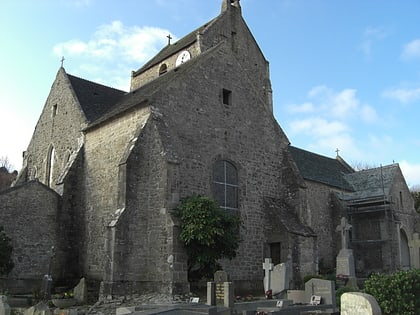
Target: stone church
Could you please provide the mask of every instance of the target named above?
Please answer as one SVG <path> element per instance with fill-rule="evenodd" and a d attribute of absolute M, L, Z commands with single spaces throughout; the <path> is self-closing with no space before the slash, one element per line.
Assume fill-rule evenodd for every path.
<path fill-rule="evenodd" d="M 55 282 L 84 277 L 104 295 L 121 295 L 150 290 L 174 294 L 188 292 L 187 257 L 179 238 L 179 223 L 173 215 L 173 210 L 182 198 L 196 194 L 211 196 L 219 202 L 220 207 L 239 216 L 243 222 L 240 247 L 236 259 L 221 262 L 238 291 L 262 290 L 263 259 L 270 256 L 274 263 L 289 262 L 292 267 L 291 287 L 300 287 L 304 275 L 334 268 L 339 242 L 336 227 L 344 215 L 352 225 L 351 245 L 355 252 L 356 264 L 360 277 L 376 270 L 389 271 L 412 266 L 413 249 L 410 242 L 417 229 L 417 217 L 409 190 L 397 164 L 356 172 L 340 157 L 328 158 L 291 146 L 289 140 L 273 116 L 272 94 L 268 63 L 242 17 L 239 0 L 223 0 L 220 15 L 174 43 L 170 43 L 140 69 L 132 72 L 130 92 L 121 91 L 68 74 L 62 66 L 59 70 L 24 156 L 23 166 L 13 187 L 0 193 L 0 223 L 13 241 L 15 267 L 8 277 L 0 278 L 0 285 L 14 292 L 24 292 L 39 285 L 43 276 L 50 269 Z"/>

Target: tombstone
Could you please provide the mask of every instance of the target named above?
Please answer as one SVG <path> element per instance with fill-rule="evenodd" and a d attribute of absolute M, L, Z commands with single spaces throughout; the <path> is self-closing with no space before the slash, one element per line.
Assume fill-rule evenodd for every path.
<path fill-rule="evenodd" d="M 306 300 L 306 295 L 304 290 L 287 290 L 287 298 L 288 300 L 292 300 L 294 304 L 304 304 L 308 303 L 308 300 Z"/>
<path fill-rule="evenodd" d="M 7 297 L 3 295 L 0 295 L 0 315 L 10 315 L 10 307 L 7 302 Z"/>
<path fill-rule="evenodd" d="M 80 305 L 81 304 L 85 304 L 87 301 L 87 287 L 85 278 L 82 278 L 73 290 L 74 297 Z"/>
<path fill-rule="evenodd" d="M 234 305 L 234 287 L 233 282 L 224 282 L 224 298 L 223 300 L 224 304 L 222 304 L 226 307 L 232 308 Z"/>
<path fill-rule="evenodd" d="M 216 290 L 216 304 L 222 305 L 224 304 L 225 294 L 225 290 L 224 283 L 229 281 L 229 279 L 228 274 L 224 271 L 219 270 L 221 271 L 216 271 L 214 275 L 214 279 Z"/>
<path fill-rule="evenodd" d="M 408 242 L 409 250 L 410 250 L 411 266 L 413 268 L 420 268 L 420 243 L 419 234 L 417 233 L 413 233 L 413 239 Z"/>
<path fill-rule="evenodd" d="M 263 268 L 265 273 L 263 283 L 264 281 L 264 292 L 271 290 L 271 271 L 273 270 L 274 266 L 272 262 L 271 258 L 265 258 L 265 260 L 263 264 Z"/>
<path fill-rule="evenodd" d="M 280 263 L 282 264 L 275 265 L 273 269 L 270 273 L 271 278 L 270 283 L 273 296 L 274 295 L 280 294 L 282 292 L 289 289 L 290 276 L 290 272 L 289 265 L 286 263 Z"/>
<path fill-rule="evenodd" d="M 355 273 L 355 266 L 353 253 L 352 249 L 348 249 L 349 236 L 349 232 L 352 227 L 347 221 L 345 217 L 342 217 L 340 226 L 339 224 L 336 229 L 337 232 L 341 232 L 341 239 L 342 247 L 336 259 L 336 275 L 344 275 L 350 278 L 354 278 L 356 274 Z"/>
<path fill-rule="evenodd" d="M 317 300 L 312 296 L 317 296 L 321 297 L 320 304 L 330 304 L 335 307 L 336 303 L 335 290 L 335 283 L 332 281 L 314 278 L 309 280 L 309 281 L 305 283 L 305 295 L 306 303 L 310 303 L 313 299 Z"/>
<path fill-rule="evenodd" d="M 215 282 L 207 282 L 207 299 L 206 304 L 210 306 L 215 306 L 216 304 L 216 291 Z"/>
<path fill-rule="evenodd" d="M 381 310 L 377 302 L 374 297 L 368 294 L 357 292 L 350 292 L 344 293 L 341 297 L 341 315 L 355 315 L 359 314 L 368 315 L 382 315 Z"/>

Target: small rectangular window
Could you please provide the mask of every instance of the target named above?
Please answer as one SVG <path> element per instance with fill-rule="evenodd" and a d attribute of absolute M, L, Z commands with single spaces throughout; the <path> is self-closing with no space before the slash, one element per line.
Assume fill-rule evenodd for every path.
<path fill-rule="evenodd" d="M 230 90 L 224 89 L 222 91 L 223 96 L 222 94 L 223 100 L 223 104 L 227 105 L 231 105 L 232 101 L 232 92 Z"/>
<path fill-rule="evenodd" d="M 57 113 L 57 104 L 55 104 L 54 106 L 53 104 L 52 111 L 52 117 L 55 117 Z"/>

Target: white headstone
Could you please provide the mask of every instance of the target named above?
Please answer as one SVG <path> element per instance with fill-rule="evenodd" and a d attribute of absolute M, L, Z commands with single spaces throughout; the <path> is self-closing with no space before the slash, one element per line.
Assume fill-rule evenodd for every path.
<path fill-rule="evenodd" d="M 290 275 L 290 271 L 287 263 L 280 263 L 282 264 L 275 265 L 271 273 L 270 274 L 271 278 L 270 282 L 273 296 L 274 295 L 276 295 L 288 289 L 289 289 Z"/>
<path fill-rule="evenodd" d="M 344 293 L 341 297 L 341 315 L 382 315 L 381 310 L 377 302 L 374 297 L 368 294 L 357 292 L 350 292 Z"/>
<path fill-rule="evenodd" d="M 7 302 L 7 297 L 3 295 L 0 295 L 0 315 L 10 315 L 10 307 Z"/>
<path fill-rule="evenodd" d="M 264 290 L 266 291 L 271 289 L 271 271 L 272 271 L 274 266 L 271 258 L 265 258 L 265 260 L 263 264 L 263 268 L 265 272 L 264 281 Z"/>

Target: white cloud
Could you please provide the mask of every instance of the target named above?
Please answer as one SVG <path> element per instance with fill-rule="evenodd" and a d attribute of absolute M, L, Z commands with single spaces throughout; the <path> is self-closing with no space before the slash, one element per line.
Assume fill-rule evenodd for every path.
<path fill-rule="evenodd" d="M 368 57 L 370 57 L 372 53 L 373 46 L 375 43 L 384 39 L 390 34 L 390 31 L 385 28 L 381 26 L 377 26 L 379 27 L 367 27 L 363 33 L 363 38 L 360 47 L 363 53 Z"/>
<path fill-rule="evenodd" d="M 386 98 L 393 99 L 397 100 L 402 103 L 408 103 L 420 100 L 420 87 L 418 88 L 392 88 L 387 90 L 382 93 L 382 96 Z"/>
<path fill-rule="evenodd" d="M 294 134 L 301 134 L 301 133 L 313 136 L 319 137 L 323 137 L 328 136 L 334 134 L 339 134 L 348 131 L 348 127 L 344 124 L 338 121 L 332 121 L 330 122 L 324 119 L 318 118 L 310 118 L 299 120 L 295 120 L 290 123 L 290 131 Z"/>
<path fill-rule="evenodd" d="M 408 186 L 410 187 L 415 186 L 419 186 L 420 184 L 420 164 L 413 164 L 405 160 L 403 160 L 399 162 L 400 167 L 402 171 Z"/>
<path fill-rule="evenodd" d="M 310 113 L 314 112 L 315 108 L 314 104 L 310 102 L 308 102 L 298 105 L 293 104 L 291 105 L 287 105 L 287 108 L 286 108 L 289 113 Z"/>
<path fill-rule="evenodd" d="M 76 67 L 71 70 L 72 73 L 91 80 L 97 79 L 101 83 L 124 89 L 128 88 L 129 77 L 132 70 L 136 70 L 143 64 L 151 58 L 167 44 L 167 35 L 171 33 L 169 30 L 153 27 L 139 27 L 135 26 L 131 27 L 126 26 L 120 21 L 114 21 L 109 24 L 102 25 L 98 27 L 89 40 L 74 39 L 58 44 L 53 47 L 53 53 L 59 57 L 64 56 L 66 60 L 65 66 L 76 63 Z M 177 40 L 175 35 L 171 34 L 174 40 Z M 121 80 L 122 76 L 128 79 Z"/>
<path fill-rule="evenodd" d="M 404 45 L 401 57 L 404 60 L 408 60 L 413 59 L 420 58 L 420 39 L 415 39 L 405 45 Z"/>
<path fill-rule="evenodd" d="M 294 105 L 294 109 L 302 109 L 300 112 L 304 113 L 303 109 L 308 109 L 310 108 L 312 112 L 316 112 L 329 119 L 337 119 L 346 121 L 352 118 L 357 118 L 361 119 L 365 122 L 370 123 L 377 121 L 378 117 L 375 109 L 367 104 L 363 104 L 358 98 L 356 89 L 344 89 L 337 92 L 327 86 L 321 85 L 313 88 L 308 92 L 308 97 L 312 102 L 299 105 Z"/>

